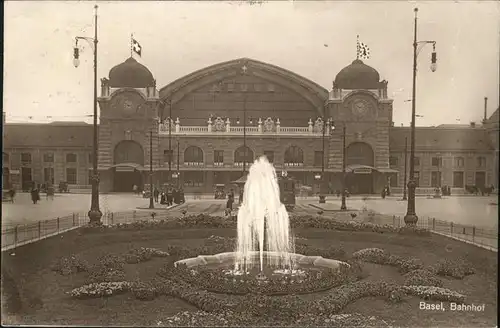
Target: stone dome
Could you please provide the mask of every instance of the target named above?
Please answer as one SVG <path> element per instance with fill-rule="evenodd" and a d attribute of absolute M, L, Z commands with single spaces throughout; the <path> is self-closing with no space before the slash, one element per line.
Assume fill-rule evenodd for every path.
<path fill-rule="evenodd" d="M 145 66 L 137 62 L 134 58 L 130 57 L 124 62 L 112 68 L 109 73 L 109 86 L 113 88 L 123 88 L 127 87 L 134 88 L 144 88 L 156 85 L 152 74 L 149 69 Z"/>
<path fill-rule="evenodd" d="M 343 68 L 337 75 L 335 79 L 335 83 L 338 89 L 378 89 L 380 84 L 379 80 L 380 78 L 379 73 L 373 68 L 365 64 L 360 60 L 356 59 L 349 65 Z"/>

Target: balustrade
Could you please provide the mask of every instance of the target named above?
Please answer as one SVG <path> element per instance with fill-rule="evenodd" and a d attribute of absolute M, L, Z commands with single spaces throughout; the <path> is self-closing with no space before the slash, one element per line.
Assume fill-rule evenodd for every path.
<path fill-rule="evenodd" d="M 304 135 L 318 137 L 323 136 L 323 122 L 320 118 L 314 121 L 310 119 L 305 127 L 282 127 L 279 118 L 275 120 L 269 117 L 265 119 L 259 118 L 257 122 L 257 126 L 232 126 L 229 118 L 223 118 L 219 117 L 215 118 L 212 117 L 208 119 L 206 126 L 181 126 L 179 118 L 172 120 L 167 119 L 159 124 L 159 135 L 169 134 L 169 129 L 171 134 L 200 134 L 204 135 L 217 134 L 234 134 L 239 135 L 244 133 L 248 135 L 271 135 L 275 134 L 288 135 Z M 329 129 L 325 129 L 325 135 L 329 135 Z"/>

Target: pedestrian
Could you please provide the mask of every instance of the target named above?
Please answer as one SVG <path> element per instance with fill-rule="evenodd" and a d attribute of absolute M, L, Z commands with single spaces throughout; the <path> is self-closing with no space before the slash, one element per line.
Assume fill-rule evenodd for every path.
<path fill-rule="evenodd" d="M 164 205 L 165 203 L 166 205 L 166 195 L 164 191 L 161 192 L 160 204 Z"/>
<path fill-rule="evenodd" d="M 173 191 L 171 187 L 170 186 L 167 190 L 167 196 L 166 194 L 167 202 L 167 206 L 172 206 L 173 200 Z"/>
<path fill-rule="evenodd" d="M 381 195 L 382 199 L 385 199 L 386 195 L 386 191 L 385 186 L 382 190 Z"/>
<path fill-rule="evenodd" d="M 155 187 L 154 190 L 154 199 L 156 203 L 158 203 L 159 193 L 159 191 L 157 187 Z"/>
<path fill-rule="evenodd" d="M 243 200 L 243 188 L 240 188 L 239 195 L 239 204 L 242 204 Z M 234 196 L 233 197 L 234 199 Z"/>
<path fill-rule="evenodd" d="M 40 198 L 38 189 L 37 189 L 35 185 L 31 191 L 31 198 L 33 202 L 33 204 L 36 204 Z"/>
<path fill-rule="evenodd" d="M 232 211 L 232 209 L 234 201 L 234 193 L 233 196 L 229 195 L 228 196 L 227 202 L 226 205 L 226 216 L 229 216 Z"/>
<path fill-rule="evenodd" d="M 137 196 L 138 192 L 138 186 L 134 184 L 133 186 L 133 190 L 134 194 L 136 194 Z"/>
<path fill-rule="evenodd" d="M 180 194 L 178 189 L 176 187 L 173 192 L 173 202 L 176 204 L 180 204 Z"/>
<path fill-rule="evenodd" d="M 16 192 L 13 186 L 12 188 L 10 188 L 9 192 L 10 200 L 13 204 L 14 203 L 14 199 L 16 194 Z"/>

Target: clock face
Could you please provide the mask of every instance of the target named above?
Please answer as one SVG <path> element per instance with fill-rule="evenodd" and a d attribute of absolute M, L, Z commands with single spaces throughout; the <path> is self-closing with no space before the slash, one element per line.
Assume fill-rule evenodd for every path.
<path fill-rule="evenodd" d="M 352 102 L 352 110 L 355 115 L 359 116 L 363 116 L 368 112 L 370 108 L 370 105 L 367 100 L 358 99 Z"/>
<path fill-rule="evenodd" d="M 116 95 L 112 101 L 112 108 L 115 113 L 120 113 L 125 116 L 130 116 L 135 115 L 139 113 L 141 109 L 141 105 L 144 101 L 140 95 L 131 92 L 127 92 Z"/>

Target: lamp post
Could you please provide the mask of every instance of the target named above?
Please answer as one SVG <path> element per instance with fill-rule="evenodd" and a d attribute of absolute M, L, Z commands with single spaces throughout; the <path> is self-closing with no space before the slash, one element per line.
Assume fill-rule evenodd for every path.
<path fill-rule="evenodd" d="M 153 191 L 154 193 L 153 184 L 153 141 L 152 143 L 153 137 L 153 132 L 151 128 L 150 133 L 150 148 L 149 155 L 150 161 L 150 188 L 149 209 L 154 209 L 154 204 Z"/>
<path fill-rule="evenodd" d="M 406 188 L 407 180 L 407 143 L 407 137 L 405 137 L 405 151 L 404 158 L 405 162 L 404 169 L 404 177 L 403 194 L 403 200 L 407 200 L 407 192 Z"/>
<path fill-rule="evenodd" d="M 178 137 L 177 139 L 177 172 L 177 189 L 179 189 L 180 185 L 180 171 L 179 167 L 180 151 L 180 141 Z"/>
<path fill-rule="evenodd" d="M 95 10 L 94 21 L 94 38 L 86 37 L 75 37 L 74 57 L 73 62 L 75 67 L 79 67 L 79 54 L 78 41 L 83 40 L 87 41 L 93 49 L 94 69 L 94 80 L 93 85 L 94 89 L 93 100 L 93 171 L 91 182 L 92 186 L 91 205 L 88 215 L 91 224 L 100 224 L 101 222 L 102 213 L 99 208 L 99 177 L 97 168 L 98 154 L 98 139 L 97 116 L 97 51 L 98 37 L 97 39 L 98 21 L 97 13 L 98 5 L 93 6 Z"/>
<path fill-rule="evenodd" d="M 171 144 L 172 140 L 172 105 L 171 100 L 167 100 L 169 107 L 168 128 L 168 134 L 169 132 L 168 139 L 168 180 L 170 183 L 172 175 L 171 171 L 172 157 L 173 151 L 172 153 L 172 148 Z"/>
<path fill-rule="evenodd" d="M 319 203 L 326 203 L 325 188 L 326 190 L 325 163 L 325 142 L 326 130 L 331 126 L 332 130 L 334 130 L 333 119 L 329 117 L 330 118 L 324 119 L 323 118 L 322 127 L 322 164 L 321 177 L 320 188 Z"/>
<path fill-rule="evenodd" d="M 246 170 L 247 155 L 246 136 L 246 99 L 244 103 L 243 114 L 243 146 L 244 150 L 243 167 L 242 171 L 243 175 L 241 176 L 245 176 Z M 253 121 L 251 117 L 250 116 L 249 123 L 253 125 Z M 238 117 L 237 120 L 236 124 L 240 124 L 240 121 Z"/>
<path fill-rule="evenodd" d="M 418 8 L 414 8 L 414 30 L 413 53 L 413 74 L 412 97 L 412 109 L 411 132 L 410 159 L 410 175 L 408 185 L 408 196 L 407 211 L 404 220 L 407 225 L 416 225 L 418 219 L 415 208 L 415 192 L 416 186 L 414 174 L 415 172 L 415 128 L 416 106 L 416 84 L 417 62 L 417 57 L 421 49 L 427 44 L 433 44 L 433 51 L 431 57 L 431 71 L 436 71 L 436 54 L 435 49 L 436 41 L 417 41 L 417 18 Z M 420 45 L 420 49 L 416 49 L 419 47 Z"/>
<path fill-rule="evenodd" d="M 343 211 L 347 210 L 346 201 L 346 172 L 346 127 L 344 123 L 343 128 L 343 133 L 342 131 L 343 137 L 343 146 L 342 144 L 343 150 L 342 173 L 342 197 L 341 210 Z"/>

